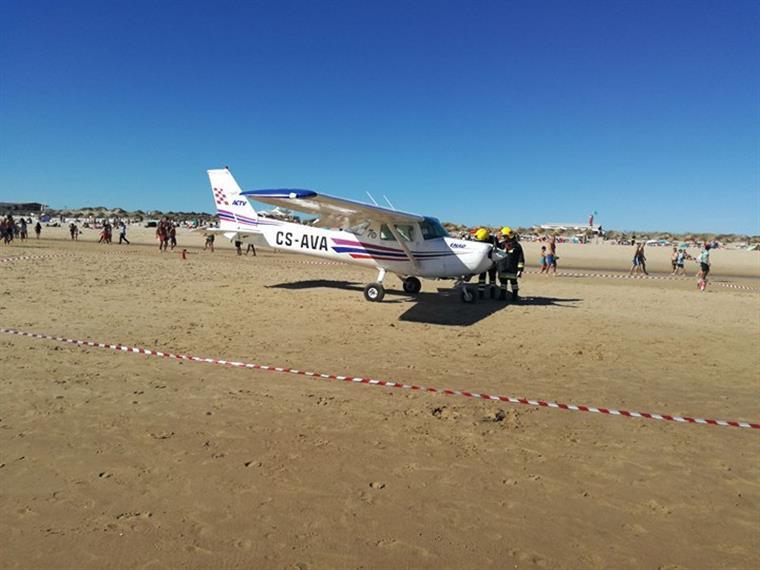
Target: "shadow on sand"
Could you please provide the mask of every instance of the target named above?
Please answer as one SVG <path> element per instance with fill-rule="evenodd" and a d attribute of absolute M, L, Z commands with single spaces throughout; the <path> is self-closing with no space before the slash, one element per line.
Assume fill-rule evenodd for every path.
<path fill-rule="evenodd" d="M 442 325 L 470 326 L 501 310 L 511 307 L 550 306 L 568 308 L 577 308 L 573 303 L 581 302 L 581 299 L 564 299 L 548 297 L 524 297 L 516 304 L 488 299 L 480 300 L 473 304 L 465 304 L 461 302 L 458 289 L 439 289 L 438 293 L 423 292 L 414 296 L 398 290 L 386 289 L 386 296 L 382 303 L 404 303 L 412 305 L 398 319 L 402 321 Z M 364 289 L 364 284 L 344 281 L 319 279 L 277 284 L 268 287 L 293 290 L 300 290 L 322 288 L 338 289 L 362 293 Z"/>

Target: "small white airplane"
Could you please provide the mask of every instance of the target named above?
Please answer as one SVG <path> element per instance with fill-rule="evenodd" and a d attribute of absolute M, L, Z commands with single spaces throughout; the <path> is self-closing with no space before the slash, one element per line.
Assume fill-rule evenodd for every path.
<path fill-rule="evenodd" d="M 477 297 L 475 290 L 467 285 L 470 278 L 489 269 L 493 264 L 493 245 L 486 243 L 452 238 L 437 219 L 339 198 L 304 189 L 281 189 L 242 191 L 228 168 L 207 170 L 220 222 L 219 228 L 205 229 L 206 232 L 220 233 L 230 240 L 267 246 L 279 250 L 313 256 L 378 269 L 377 281 L 368 284 L 363 291 L 367 301 L 380 302 L 386 293 L 383 284 L 386 273 L 393 273 L 401 279 L 404 291 L 413 295 L 421 290 L 420 278 L 435 279 L 453 279 L 463 301 L 471 304 Z M 311 226 L 258 216 L 248 198 L 278 207 L 318 215 L 319 219 Z"/>

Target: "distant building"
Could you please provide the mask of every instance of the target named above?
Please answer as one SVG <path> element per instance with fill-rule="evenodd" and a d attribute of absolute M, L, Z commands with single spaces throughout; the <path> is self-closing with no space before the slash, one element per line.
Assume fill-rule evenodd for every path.
<path fill-rule="evenodd" d="M 41 214 L 47 205 L 39 203 L 12 203 L 0 202 L 0 214 L 5 215 L 9 214 L 22 216 L 37 215 Z"/>

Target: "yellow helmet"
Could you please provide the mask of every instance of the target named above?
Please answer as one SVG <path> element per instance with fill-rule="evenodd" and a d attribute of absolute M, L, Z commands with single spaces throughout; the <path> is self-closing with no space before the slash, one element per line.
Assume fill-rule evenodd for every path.
<path fill-rule="evenodd" d="M 506 237 L 510 237 L 512 235 L 512 231 L 511 227 L 507 226 L 504 226 L 501 230 L 501 234 Z"/>
<path fill-rule="evenodd" d="M 484 228 L 480 228 L 475 232 L 475 236 L 476 240 L 481 241 L 486 241 L 488 238 L 489 234 L 488 230 Z"/>

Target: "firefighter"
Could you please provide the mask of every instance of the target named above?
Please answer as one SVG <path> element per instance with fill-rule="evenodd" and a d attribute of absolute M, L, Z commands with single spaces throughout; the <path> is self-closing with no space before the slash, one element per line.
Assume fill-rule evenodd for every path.
<path fill-rule="evenodd" d="M 490 298 L 495 298 L 497 273 L 496 265 L 494 264 L 486 271 L 480 274 L 478 280 L 478 295 L 480 299 L 483 299 L 485 295 L 486 283 L 486 276 L 490 277 L 488 278 L 489 283 L 488 286 L 490 293 Z M 480 242 L 490 243 L 497 246 L 498 241 L 486 228 L 479 228 L 475 234 L 475 239 Z"/>
<path fill-rule="evenodd" d="M 519 291 L 518 278 L 520 278 L 524 269 L 525 260 L 523 250 L 517 239 L 517 235 L 512 231 L 510 227 L 506 226 L 502 228 L 501 233 L 503 240 L 500 245 L 505 257 L 499 261 L 500 300 L 507 301 L 507 282 L 510 282 L 512 291 L 511 300 L 515 303 L 519 298 Z"/>

